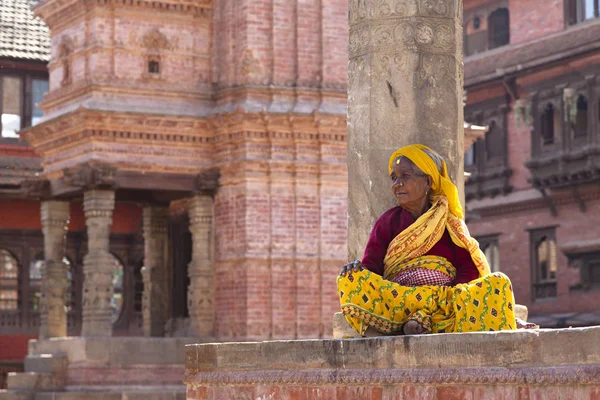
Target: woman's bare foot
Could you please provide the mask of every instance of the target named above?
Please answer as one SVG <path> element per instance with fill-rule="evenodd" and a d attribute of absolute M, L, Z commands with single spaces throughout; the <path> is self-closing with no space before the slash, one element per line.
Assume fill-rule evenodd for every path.
<path fill-rule="evenodd" d="M 410 335 L 423 334 L 425 333 L 425 329 L 423 327 L 418 321 L 414 320 L 408 320 L 403 326 L 403 331 L 404 335 Z"/>
<path fill-rule="evenodd" d="M 530 323 L 526 321 L 524 321 L 516 317 L 517 329 L 539 329 L 539 326 L 533 323 Z"/>

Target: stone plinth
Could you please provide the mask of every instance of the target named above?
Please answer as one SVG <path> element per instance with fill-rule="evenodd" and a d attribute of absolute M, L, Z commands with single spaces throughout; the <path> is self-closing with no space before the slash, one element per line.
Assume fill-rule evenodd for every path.
<path fill-rule="evenodd" d="M 552 398 L 587 399 L 600 395 L 600 327 L 576 329 L 452 334 L 336 340 L 320 340 L 190 345 L 187 349 L 185 380 L 188 400 L 232 398 L 270 399 L 362 399 L 508 399 L 525 398 L 548 399 Z"/>

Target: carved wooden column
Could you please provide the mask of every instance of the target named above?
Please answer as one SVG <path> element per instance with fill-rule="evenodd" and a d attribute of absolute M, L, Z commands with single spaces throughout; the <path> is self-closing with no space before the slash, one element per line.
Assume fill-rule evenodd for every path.
<path fill-rule="evenodd" d="M 190 317 L 190 328 L 193 335 L 210 338 L 215 336 L 215 296 L 212 245 L 213 198 L 209 195 L 197 195 L 190 199 L 188 209 L 190 224 L 190 230 L 192 234 L 192 260 L 188 266 L 188 273 L 190 281 L 188 289 L 188 309 Z"/>
<path fill-rule="evenodd" d="M 446 159 L 451 176 L 463 195 L 463 176 L 463 125 L 462 0 L 373 1 L 349 0 L 349 54 L 348 131 L 349 225 L 348 234 L 349 254 L 352 259 L 360 258 L 374 221 L 394 203 L 390 191 L 388 168 L 388 158 L 398 147 L 414 143 L 429 145 Z"/>
<path fill-rule="evenodd" d="M 168 207 L 145 207 L 143 211 L 144 258 L 144 266 L 142 270 L 144 285 L 143 300 L 143 327 L 145 336 L 163 336 L 168 315 L 169 298 L 168 260 Z"/>
<path fill-rule="evenodd" d="M 63 261 L 65 254 L 65 242 L 69 217 L 69 202 L 63 201 L 41 201 L 41 219 L 44 237 L 44 265 L 42 271 L 40 317 L 41 321 L 40 330 L 40 339 L 45 339 L 53 337 L 63 337 L 67 335 L 67 323 L 66 302 L 68 283 L 68 267 Z"/>
<path fill-rule="evenodd" d="M 83 291 L 82 336 L 112 336 L 111 301 L 113 294 L 112 273 L 115 262 L 114 258 L 109 252 L 109 243 L 110 227 L 112 223 L 112 215 L 115 204 L 115 192 L 111 190 L 92 189 L 84 192 L 84 211 L 86 219 L 88 242 L 88 252 L 84 258 L 84 264 L 83 268 L 84 276 Z"/>

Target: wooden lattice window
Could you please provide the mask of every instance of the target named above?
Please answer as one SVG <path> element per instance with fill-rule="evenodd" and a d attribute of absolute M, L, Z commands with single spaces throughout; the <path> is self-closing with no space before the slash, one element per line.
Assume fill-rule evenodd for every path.
<path fill-rule="evenodd" d="M 552 103 L 548 103 L 544 109 L 541 115 L 541 131 L 542 143 L 545 145 L 553 144 L 555 141 L 556 126 L 558 125 L 559 119 L 559 112 L 557 111 Z"/>
<path fill-rule="evenodd" d="M 545 229 L 531 231 L 530 236 L 532 259 L 533 296 L 533 300 L 537 300 L 557 297 L 557 273 L 558 269 L 557 256 L 557 248 L 554 228 L 547 228 Z"/>
<path fill-rule="evenodd" d="M 588 102 L 586 97 L 582 95 L 579 95 L 576 104 L 577 112 L 574 123 L 574 137 L 583 137 L 587 136 L 588 132 Z"/>
<path fill-rule="evenodd" d="M 488 25 L 489 41 L 488 48 L 492 49 L 509 44 L 510 40 L 510 19 L 509 10 L 506 8 L 499 8 L 490 14 L 488 18 Z"/>

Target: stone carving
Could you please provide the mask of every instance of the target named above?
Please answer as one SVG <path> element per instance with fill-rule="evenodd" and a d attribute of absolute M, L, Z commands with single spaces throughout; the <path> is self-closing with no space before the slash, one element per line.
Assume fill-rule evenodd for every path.
<path fill-rule="evenodd" d="M 21 188 L 24 196 L 32 198 L 36 198 L 40 199 L 49 198 L 51 194 L 51 189 L 49 181 L 44 179 L 35 179 L 33 180 L 27 180 L 21 182 Z"/>
<path fill-rule="evenodd" d="M 220 170 L 216 168 L 212 168 L 204 171 L 198 174 L 196 178 L 195 189 L 195 193 L 200 194 L 214 194 L 219 185 Z"/>
<path fill-rule="evenodd" d="M 68 282 L 68 266 L 62 262 L 65 256 L 65 248 L 66 232 L 70 214 L 68 202 L 58 201 L 44 201 L 41 205 L 41 219 L 44 236 L 44 256 L 45 260 L 42 270 L 40 310 L 40 338 L 44 339 L 52 337 L 64 337 L 67 333 L 67 315 L 65 310 Z"/>
<path fill-rule="evenodd" d="M 449 71 L 447 57 L 427 54 L 426 54 L 421 56 L 420 66 L 418 72 L 418 81 L 419 85 L 428 84 L 433 87 L 445 85 L 452 80 L 452 76 Z"/>
<path fill-rule="evenodd" d="M 215 312 L 214 299 L 215 295 L 214 280 L 214 272 L 212 266 L 212 235 L 213 201 L 212 197 L 205 195 L 198 195 L 189 200 L 188 211 L 190 222 L 190 230 L 192 234 L 192 260 L 188 268 L 190 283 L 188 289 L 188 307 L 190 318 L 190 330 L 196 335 L 204 337 L 215 337 Z"/>
<path fill-rule="evenodd" d="M 67 185 L 80 188 L 85 190 L 103 187 L 115 187 L 115 175 L 117 171 L 116 167 L 107 164 L 99 163 L 86 163 L 79 166 L 67 168 L 63 170 L 63 180 Z"/>
<path fill-rule="evenodd" d="M 303 386 L 328 385 L 366 385 L 370 387 L 380 385 L 392 385 L 421 383 L 436 384 L 490 384 L 535 385 L 554 384 L 561 385 L 584 384 L 597 384 L 600 380 L 600 365 L 580 365 L 573 366 L 533 367 L 511 368 L 498 367 L 442 369 L 379 369 L 363 370 L 341 369 L 236 371 L 196 372 L 185 376 L 184 383 L 191 386 L 209 385 L 213 386 L 230 385 L 285 384 L 283 385 L 299 384 Z M 194 371 L 193 359 L 186 359 L 186 370 Z"/>
<path fill-rule="evenodd" d="M 109 237 L 115 200 L 115 191 L 94 189 L 84 192 L 84 210 L 86 221 L 88 240 L 88 253 L 84 256 L 83 271 L 84 275 L 82 325 L 81 336 L 112 336 L 112 318 L 111 301 L 113 293 L 112 273 L 116 260 L 109 252 Z"/>
<path fill-rule="evenodd" d="M 257 76 L 261 74 L 262 68 L 261 64 L 257 57 L 254 54 L 253 50 L 247 49 L 243 54 L 240 60 L 240 73 L 241 77 L 245 79 L 248 84 Z"/>
<path fill-rule="evenodd" d="M 447 15 L 449 11 L 448 0 L 421 0 L 419 6 L 420 15 L 427 16 L 436 16 L 443 17 Z"/>
<path fill-rule="evenodd" d="M 388 22 L 374 22 L 369 26 L 359 26 L 350 30 L 349 49 L 351 58 L 373 52 L 407 50 L 418 52 L 425 52 L 437 54 L 451 55 L 455 53 L 457 45 L 454 33 L 454 26 L 448 22 L 435 23 L 420 21 L 419 19 L 411 20 L 400 19 L 392 24 Z"/>
<path fill-rule="evenodd" d="M 153 28 L 142 37 L 141 42 L 142 46 L 152 50 L 170 50 L 175 47 L 169 41 L 165 35 L 156 28 Z"/>
<path fill-rule="evenodd" d="M 412 16 L 445 18 L 450 17 L 453 10 L 451 6 L 451 0 L 351 0 L 349 3 L 349 20 L 350 26 L 358 24 L 371 19 L 384 19 L 398 17 L 412 17 Z M 462 6 L 458 9 L 463 10 Z"/>
<path fill-rule="evenodd" d="M 142 272 L 144 287 L 142 302 L 144 336 L 163 336 L 168 314 L 169 295 L 168 278 L 168 208 L 154 207 L 145 207 L 143 211 L 144 253 L 144 265 Z"/>

